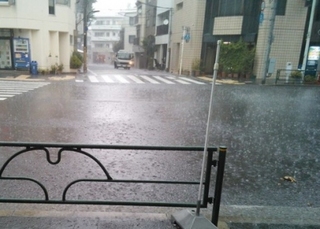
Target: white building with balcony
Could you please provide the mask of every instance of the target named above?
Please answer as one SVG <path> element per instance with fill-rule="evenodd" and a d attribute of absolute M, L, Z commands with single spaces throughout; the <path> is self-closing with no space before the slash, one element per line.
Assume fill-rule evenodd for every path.
<path fill-rule="evenodd" d="M 1 17 L 0 24 L 0 69 L 10 69 L 29 68 L 30 61 L 37 61 L 39 69 L 50 69 L 51 65 L 59 64 L 63 64 L 66 72 L 70 70 L 70 57 L 73 50 L 73 34 L 75 26 L 75 0 L 10 0 L 0 0 L 0 13 Z"/>
<path fill-rule="evenodd" d="M 157 47 L 155 54 L 155 59 L 161 64 L 165 64 L 165 68 L 169 69 L 170 57 L 170 52 L 171 32 L 172 22 L 173 0 L 163 0 L 161 1 L 157 1 L 156 23 L 156 29 L 155 44 Z"/>
<path fill-rule="evenodd" d="M 127 10 L 126 12 L 122 13 L 124 16 L 124 18 L 122 26 L 124 30 L 124 50 L 128 51 L 129 52 L 133 52 L 133 49 L 134 41 L 136 37 L 136 29 L 135 24 L 137 13 L 136 9 L 131 9 L 133 10 Z"/>
<path fill-rule="evenodd" d="M 119 14 L 110 12 L 110 13 L 99 12 L 95 14 L 95 17 L 91 24 L 89 28 L 88 35 L 88 58 L 90 62 L 95 63 L 104 63 L 111 64 L 114 56 L 113 48 L 114 44 L 120 40 L 120 33 L 122 26 L 123 16 Z"/>

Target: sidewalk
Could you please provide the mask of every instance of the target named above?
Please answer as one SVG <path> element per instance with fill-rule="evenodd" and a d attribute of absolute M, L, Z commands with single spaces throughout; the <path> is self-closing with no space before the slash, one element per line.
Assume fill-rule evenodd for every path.
<path fill-rule="evenodd" d="M 90 229 L 177 229 L 171 218 L 172 214 L 180 211 L 184 209 L 173 208 L 121 206 L 83 206 L 75 205 L 69 206 L 33 205 L 4 204 L 10 206 L 4 211 L 0 211 L 0 228 L 3 229 L 45 229 L 61 229 L 67 228 Z M 210 219 L 211 215 L 206 208 L 200 213 Z M 229 229 L 225 223 L 219 222 L 219 229 Z"/>
<path fill-rule="evenodd" d="M 0 225 L 1 229 L 58 229 L 62 228 L 95 229 L 178 229 L 171 221 L 171 215 L 184 209 L 179 208 L 145 207 L 123 206 L 110 206 L 62 205 L 64 206 L 49 205 L 2 204 L 2 208 L 7 209 L 0 211 Z M 320 228 L 320 222 L 318 219 L 320 212 L 320 208 L 304 207 L 264 206 L 254 206 L 222 205 L 220 209 L 220 213 L 218 229 L 311 229 Z M 206 209 L 201 209 L 201 214 L 210 219 L 212 207 L 211 205 Z"/>
<path fill-rule="evenodd" d="M 227 84 L 238 85 L 251 84 L 254 83 L 250 81 L 246 82 L 239 82 L 238 80 L 228 79 L 216 79 L 216 84 Z M 212 77 L 206 76 L 198 76 L 200 77 L 195 77 L 202 80 L 204 81 L 211 82 L 213 81 Z"/>
<path fill-rule="evenodd" d="M 39 75 L 32 75 L 27 71 L 4 70 L 1 70 L 0 73 L 0 78 L 1 80 L 5 80 L 16 81 L 14 80 L 23 81 L 25 80 L 30 81 L 42 81 L 46 80 L 57 81 L 66 81 L 70 80 L 75 79 L 76 75 L 76 73 L 63 74 L 59 75 L 55 75 L 51 74 L 45 75 L 37 74 Z"/>

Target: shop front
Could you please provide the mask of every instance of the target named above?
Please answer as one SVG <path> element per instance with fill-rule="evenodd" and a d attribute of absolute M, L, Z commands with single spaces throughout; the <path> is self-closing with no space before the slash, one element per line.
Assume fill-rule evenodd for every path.
<path fill-rule="evenodd" d="M 0 38 L 0 69 L 11 69 L 13 68 L 12 61 L 11 42 L 11 40 L 10 39 Z"/>

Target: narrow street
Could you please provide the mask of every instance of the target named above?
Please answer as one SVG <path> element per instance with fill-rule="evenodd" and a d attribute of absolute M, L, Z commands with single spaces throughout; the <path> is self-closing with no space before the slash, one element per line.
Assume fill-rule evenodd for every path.
<path fill-rule="evenodd" d="M 0 137 L 2 141 L 75 143 L 94 144 L 170 146 L 200 146 L 204 144 L 204 139 L 211 86 L 210 83 L 198 84 L 134 83 L 98 83 L 87 81 L 79 82 L 75 79 L 67 81 L 23 82 L 24 86 L 18 87 L 21 82 L 15 82 L 14 86 L 6 81 L 0 81 L 0 90 L 7 91 L 16 88 L 23 91 L 0 102 Z M 316 193 L 319 188 L 319 156 L 317 149 L 319 145 L 319 103 L 317 87 L 285 87 L 250 85 L 216 85 L 212 119 L 210 130 L 210 145 L 226 145 L 228 150 L 222 199 L 222 206 L 248 206 L 308 208 L 320 208 L 320 199 Z M 198 180 L 200 176 L 202 153 L 189 154 L 151 153 L 144 152 L 138 153 L 127 151 L 112 154 L 108 156 L 96 150 L 93 155 L 99 157 L 113 175 L 120 179 L 131 178 L 136 179 L 149 178 Z M 46 166 L 45 158 L 37 153 L 17 161 L 6 171 L 6 175 L 29 175 L 42 181 L 48 185 L 52 198 L 60 198 L 62 189 L 68 181 L 85 177 L 101 177 L 101 172 L 83 158 L 70 154 L 58 167 Z M 73 189 L 72 198 L 123 198 L 127 200 L 151 200 L 155 198 L 162 201 L 196 201 L 197 187 L 186 190 L 185 187 L 130 187 L 119 190 L 117 186 L 105 188 L 103 184 Z M 9 197 L 21 197 L 27 192 L 29 197 L 37 197 L 40 191 L 29 185 L 16 188 L 16 184 L 5 183 L 0 189 L 3 196 L 6 192 Z M 0 158 L 2 162 L 15 152 L 11 148 L 2 148 Z M 91 74 L 98 77 L 105 75 L 104 70 L 91 69 Z M 285 175 L 295 177 L 295 183 L 282 180 Z M 130 75 L 146 75 L 130 70 Z M 119 75 L 123 74 L 122 69 L 111 74 Z M 213 172 L 212 180 L 216 179 Z M 30 168 L 31 161 L 34 166 Z"/>

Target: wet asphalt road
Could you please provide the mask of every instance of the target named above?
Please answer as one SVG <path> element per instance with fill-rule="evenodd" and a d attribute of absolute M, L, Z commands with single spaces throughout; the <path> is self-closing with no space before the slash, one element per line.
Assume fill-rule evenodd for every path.
<path fill-rule="evenodd" d="M 222 200 L 223 205 L 245 205 L 303 207 L 320 207 L 320 198 L 317 194 L 320 187 L 320 171 L 319 158 L 320 133 L 319 129 L 320 93 L 318 87 L 284 87 L 249 85 L 242 86 L 216 85 L 209 145 L 226 145 L 228 149 Z M 205 131 L 211 85 L 121 85 L 115 85 L 66 82 L 57 82 L 30 92 L 0 102 L 0 141 L 79 143 L 100 144 L 153 145 L 197 146 L 204 144 Z M 202 152 L 189 154 L 166 152 L 157 153 L 121 151 L 104 153 L 98 150 L 91 153 L 98 157 L 112 175 L 118 179 L 166 179 L 199 180 Z M 9 167 L 6 175 L 29 175 L 43 181 L 48 186 L 51 198 L 60 198 L 60 191 L 69 181 L 77 178 L 102 176 L 101 172 L 88 160 L 73 154 L 66 155 L 58 166 L 48 166 L 43 155 L 39 153 L 22 158 Z M 148 186 L 134 185 L 125 186 L 92 184 L 85 187 L 79 185 L 70 194 L 70 198 L 104 199 L 147 200 L 159 201 L 170 200 L 177 202 L 194 202 L 197 196 L 197 188 L 146 185 Z M 32 185 L 24 184 L 22 188 L 8 182 L 0 186 L 1 193 L 7 193 L 9 198 L 25 194 L 32 198 L 42 192 Z M 0 158 L 2 162 L 12 154 L 12 148 L 2 148 Z M 297 183 L 282 181 L 280 178 L 287 175 L 294 177 Z"/>

